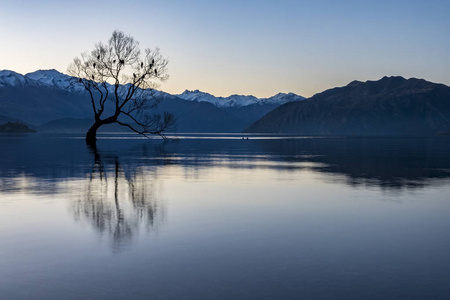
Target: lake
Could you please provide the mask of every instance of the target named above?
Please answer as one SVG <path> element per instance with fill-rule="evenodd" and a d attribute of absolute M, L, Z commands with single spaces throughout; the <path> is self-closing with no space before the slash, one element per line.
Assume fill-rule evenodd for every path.
<path fill-rule="evenodd" d="M 45 134 L 11 135 L 0 135 L 0 299 L 450 299 L 450 137 L 430 138 L 323 138 L 252 135 L 179 135 L 171 140 L 146 139 L 126 134 L 101 134 L 96 150 L 86 146 L 82 135 Z"/>

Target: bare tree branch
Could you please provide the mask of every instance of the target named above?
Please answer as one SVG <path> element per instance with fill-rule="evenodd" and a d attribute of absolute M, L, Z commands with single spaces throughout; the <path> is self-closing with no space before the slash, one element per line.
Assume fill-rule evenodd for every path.
<path fill-rule="evenodd" d="M 77 79 L 72 84 L 83 86 L 90 96 L 94 114 L 95 122 L 85 138 L 88 143 L 95 143 L 95 135 L 98 128 L 104 124 L 117 123 L 126 127 L 139 134 L 155 134 L 162 135 L 162 131 L 166 130 L 174 126 L 175 118 L 169 114 L 149 116 L 148 111 L 156 106 L 162 100 L 155 97 L 154 90 L 157 86 L 157 81 L 163 81 L 168 79 L 167 69 L 168 61 L 161 54 L 159 49 L 145 49 L 143 54 L 139 47 L 139 42 L 132 37 L 116 30 L 112 35 L 107 44 L 97 43 L 90 53 L 82 53 L 80 57 L 76 57 L 68 69 L 68 73 Z M 108 104 L 107 99 L 113 103 L 109 115 L 104 116 Z M 121 115 L 126 116 L 130 123 L 118 120 Z"/>

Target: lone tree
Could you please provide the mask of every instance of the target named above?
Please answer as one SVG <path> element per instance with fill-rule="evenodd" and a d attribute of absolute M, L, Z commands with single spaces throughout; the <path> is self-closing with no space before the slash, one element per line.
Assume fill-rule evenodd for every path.
<path fill-rule="evenodd" d="M 134 38 L 116 30 L 112 34 L 107 44 L 97 43 L 91 53 L 84 53 L 79 57 L 74 58 L 68 69 L 68 73 L 75 78 L 72 84 L 83 86 L 90 96 L 95 120 L 86 135 L 86 141 L 88 145 L 96 145 L 96 132 L 102 125 L 116 123 L 126 127 L 137 133 L 144 135 L 157 134 L 164 137 L 163 132 L 175 124 L 174 116 L 166 112 L 162 115 L 158 114 L 150 115 L 150 110 L 156 107 L 160 100 L 158 98 L 154 89 L 157 85 L 156 81 L 163 81 L 168 78 L 167 69 L 168 60 L 162 57 L 158 48 L 154 50 L 146 49 L 141 53 L 138 42 Z"/>

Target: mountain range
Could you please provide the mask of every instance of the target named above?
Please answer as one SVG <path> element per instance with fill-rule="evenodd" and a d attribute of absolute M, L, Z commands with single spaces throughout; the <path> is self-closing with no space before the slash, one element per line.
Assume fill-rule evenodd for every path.
<path fill-rule="evenodd" d="M 384 77 L 377 81 L 353 81 L 346 86 L 327 90 L 304 101 L 287 103 L 278 107 L 248 127 L 243 131 L 250 133 L 283 133 L 303 135 L 331 135 L 386 136 L 426 136 L 450 132 L 450 87 L 415 78 L 406 79 L 402 77 L 395 76 L 391 77 Z"/>
<path fill-rule="evenodd" d="M 64 131 L 83 132 L 87 130 L 92 123 L 93 113 L 88 94 L 81 86 L 70 86 L 71 77 L 54 70 L 40 70 L 24 75 L 4 69 L 0 74 L 0 123 L 11 121 L 20 121 L 41 131 Z M 155 114 L 166 111 L 173 113 L 177 119 L 177 132 L 240 132 L 246 127 L 270 111 L 282 104 L 292 101 L 300 101 L 306 98 L 291 93 L 287 94 L 280 93 L 270 98 L 258 98 L 251 96 L 233 95 L 229 97 L 217 97 L 197 90 L 195 91 L 186 91 L 179 95 L 173 95 L 159 91 L 154 94 L 163 99 L 156 109 Z M 103 129 L 110 131 L 122 130 L 120 126 L 108 125 Z"/>
<path fill-rule="evenodd" d="M 222 132 L 275 133 L 305 135 L 412 136 L 435 135 L 441 133 L 450 134 L 450 87 L 421 79 L 393 76 L 374 81 L 354 81 L 345 86 L 330 89 L 315 95 L 308 99 L 292 93 L 281 93 L 269 98 L 257 98 L 253 96 L 233 95 L 226 97 L 219 97 L 197 90 L 191 91 L 187 90 L 177 96 L 156 90 L 155 96 L 163 100 L 153 112 L 160 113 L 165 111 L 173 113 L 177 119 L 177 132 Z M 72 78 L 55 70 L 41 70 L 23 75 L 3 69 L 0 73 L 0 124 L 11 122 L 21 122 L 39 131 L 76 132 L 85 132 L 93 122 L 93 113 L 89 97 L 83 88 L 69 85 Z M 105 131 L 121 131 L 124 127 L 109 125 L 101 129 Z"/>

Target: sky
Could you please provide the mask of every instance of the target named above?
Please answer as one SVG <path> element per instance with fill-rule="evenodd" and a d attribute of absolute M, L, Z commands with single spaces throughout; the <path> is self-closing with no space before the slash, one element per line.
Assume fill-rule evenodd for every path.
<path fill-rule="evenodd" d="M 22 74 L 41 69 L 56 69 L 64 74 L 74 57 L 91 50 L 97 41 L 107 42 L 113 31 L 117 29 L 131 35 L 140 42 L 142 49 L 159 47 L 163 55 L 169 59 L 169 80 L 161 84 L 160 89 L 173 94 L 196 89 L 218 96 L 237 94 L 269 97 L 280 92 L 292 92 L 307 97 L 333 87 L 345 85 L 354 80 L 376 80 L 386 76 L 414 77 L 450 85 L 450 0 L 430 0 L 426 1 L 406 0 L 375 1 L 363 0 L 268 1 L 262 0 L 192 1 L 104 1 L 0 0 L 0 69 L 12 70 Z"/>

